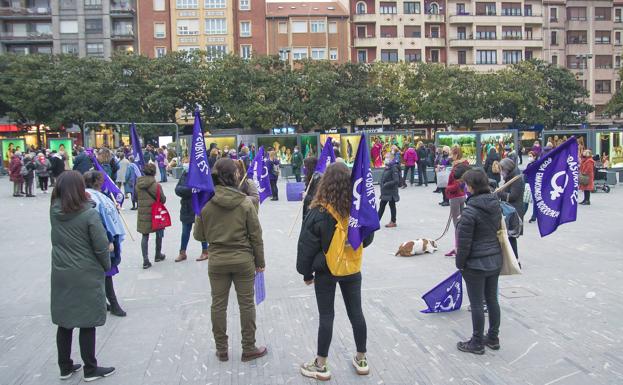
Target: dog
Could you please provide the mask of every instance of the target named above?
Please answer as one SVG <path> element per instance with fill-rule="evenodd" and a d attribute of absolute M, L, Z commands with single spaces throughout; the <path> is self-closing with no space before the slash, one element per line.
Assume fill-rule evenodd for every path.
<path fill-rule="evenodd" d="M 395 254 L 395 256 L 400 256 L 407 257 L 429 253 L 434 253 L 437 249 L 437 245 L 435 241 L 428 239 L 417 239 L 402 243 L 399 247 L 398 251 Z"/>

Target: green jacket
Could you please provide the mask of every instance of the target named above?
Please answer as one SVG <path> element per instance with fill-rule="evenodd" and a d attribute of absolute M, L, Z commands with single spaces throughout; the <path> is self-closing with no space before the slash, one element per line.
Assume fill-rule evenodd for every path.
<path fill-rule="evenodd" d="M 51 317 L 54 324 L 67 328 L 86 328 L 104 325 L 106 319 L 105 274 L 111 267 L 111 260 L 108 250 L 109 242 L 98 212 L 89 205 L 85 205 L 81 211 L 71 214 L 64 214 L 61 210 L 59 202 L 50 207 L 51 237 L 52 248 L 51 257 Z"/>
<path fill-rule="evenodd" d="M 137 179 L 136 186 L 136 191 L 138 203 L 137 226 L 137 231 L 142 234 L 147 234 L 155 232 L 152 228 L 151 208 L 156 199 L 157 186 L 160 186 L 156 181 L 154 176 L 142 176 Z M 166 200 L 162 187 L 160 187 L 161 202 L 165 204 Z"/>
<path fill-rule="evenodd" d="M 297 152 L 293 154 L 291 163 L 292 163 L 293 170 L 296 174 L 301 172 L 301 168 L 303 164 L 303 158 L 300 152 Z"/>
<path fill-rule="evenodd" d="M 216 186 L 215 196 L 202 208 L 201 216 L 196 218 L 194 230 L 194 238 L 199 241 L 209 243 L 209 265 L 220 266 L 241 264 L 253 261 L 256 267 L 265 267 L 262 231 L 257 212 L 252 202 L 242 193 L 236 189 L 228 187 Z"/>

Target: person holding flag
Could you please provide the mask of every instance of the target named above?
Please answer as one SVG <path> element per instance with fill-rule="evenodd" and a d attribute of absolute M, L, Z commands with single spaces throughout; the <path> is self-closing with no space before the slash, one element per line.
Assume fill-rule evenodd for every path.
<path fill-rule="evenodd" d="M 333 149 L 332 138 L 328 137 L 323 147 L 319 158 L 317 164 L 315 171 L 321 174 L 325 173 L 324 172 L 327 167 L 327 162 L 332 163 L 336 161 L 335 153 Z"/>
<path fill-rule="evenodd" d="M 362 280 L 361 267 L 363 247 L 367 247 L 373 240 L 372 225 L 363 220 L 351 235 L 349 224 L 354 213 L 361 222 L 364 217 L 351 210 L 352 205 L 358 206 L 361 213 L 362 205 L 360 187 L 363 181 L 357 173 L 355 188 L 351 183 L 351 177 L 348 167 L 343 163 L 335 163 L 327 166 L 315 197 L 305 218 L 298 242 L 297 263 L 297 270 L 307 285 L 314 285 L 319 314 L 319 324 L 317 348 L 317 355 L 313 361 L 301 365 L 300 371 L 303 376 L 327 381 L 332 377 L 327 365 L 327 360 L 333 332 L 333 324 L 335 315 L 334 306 L 336 287 L 339 284 L 347 311 L 353 330 L 357 353 L 351 361 L 358 374 L 365 375 L 370 372 L 366 355 L 367 329 L 361 305 L 361 286 Z M 366 195 L 368 203 L 374 204 L 374 196 Z M 359 196 L 353 196 L 353 191 L 358 191 Z M 340 260 L 353 263 L 340 264 Z M 358 245 L 351 244 L 351 237 Z M 368 213 L 364 218 L 370 218 Z"/>
<path fill-rule="evenodd" d="M 278 201 L 278 188 L 277 184 L 280 173 L 280 161 L 275 151 L 270 151 L 269 154 L 268 160 L 265 161 L 267 165 L 267 169 L 269 174 L 270 187 L 272 194 L 271 201 Z"/>
<path fill-rule="evenodd" d="M 130 124 L 130 135 L 132 150 L 134 157 L 134 162 L 138 167 L 141 171 L 145 165 L 144 156 L 143 152 L 141 148 L 140 139 L 137 132 L 135 123 Z"/>
<path fill-rule="evenodd" d="M 259 204 L 263 203 L 265 199 L 272 195 L 272 186 L 269 176 L 269 171 L 264 154 L 264 147 L 260 146 L 256 157 L 251 162 L 246 175 L 248 180 L 254 182 L 259 198 Z"/>

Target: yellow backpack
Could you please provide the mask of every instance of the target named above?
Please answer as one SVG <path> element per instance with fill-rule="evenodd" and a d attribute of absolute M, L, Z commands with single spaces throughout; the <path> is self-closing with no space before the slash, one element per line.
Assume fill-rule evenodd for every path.
<path fill-rule="evenodd" d="M 329 205 L 322 205 L 331 215 L 336 221 L 335 231 L 328 250 L 325 254 L 328 267 L 332 275 L 337 276 L 345 276 L 354 274 L 361 271 L 363 248 L 361 244 L 358 249 L 354 250 L 348 242 L 347 234 L 348 228 L 348 217 L 342 217 Z"/>

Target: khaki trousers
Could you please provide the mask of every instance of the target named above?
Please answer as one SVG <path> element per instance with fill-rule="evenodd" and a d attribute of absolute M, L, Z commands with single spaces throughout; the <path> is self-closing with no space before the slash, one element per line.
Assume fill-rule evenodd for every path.
<path fill-rule="evenodd" d="M 228 351 L 227 320 L 227 311 L 230 288 L 233 281 L 239 306 L 243 353 L 255 351 L 256 313 L 254 299 L 255 265 L 251 260 L 248 263 L 220 266 L 209 265 L 208 269 L 211 288 L 212 301 L 211 310 L 212 329 L 217 351 L 222 352 Z"/>

